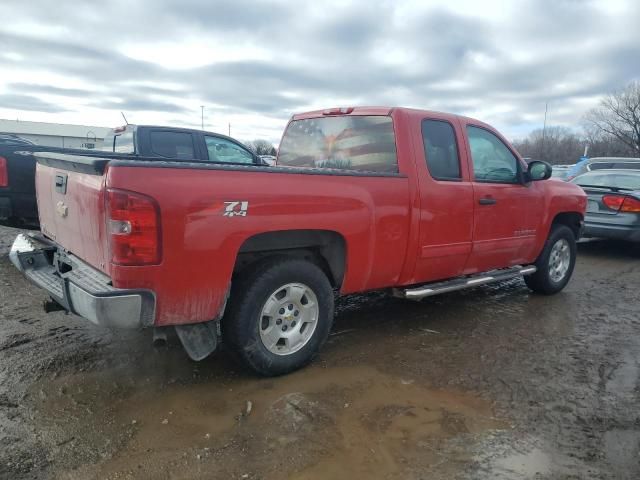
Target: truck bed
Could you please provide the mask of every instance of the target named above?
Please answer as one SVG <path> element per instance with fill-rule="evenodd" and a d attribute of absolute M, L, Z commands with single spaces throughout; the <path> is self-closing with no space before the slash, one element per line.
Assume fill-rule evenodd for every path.
<path fill-rule="evenodd" d="M 43 234 L 71 253 L 111 278 L 114 287 L 152 289 L 157 295 L 156 325 L 200 322 L 215 318 L 226 302 L 235 261 L 246 241 L 258 232 L 265 233 L 291 229 L 338 232 L 350 241 L 371 247 L 349 253 L 348 270 L 352 273 L 341 287 L 344 293 L 393 285 L 399 281 L 406 253 L 409 224 L 408 180 L 405 175 L 390 173 L 368 173 L 323 169 L 230 165 L 195 162 L 159 161 L 155 158 L 77 156 L 43 152 L 37 154 L 37 182 Z M 140 193 L 154 199 L 160 210 L 162 258 L 158 265 L 123 266 L 110 263 L 104 203 L 105 191 L 110 188 Z M 57 179 L 66 182 L 65 194 L 56 185 Z M 234 212 L 232 207 L 245 204 L 247 210 Z"/>

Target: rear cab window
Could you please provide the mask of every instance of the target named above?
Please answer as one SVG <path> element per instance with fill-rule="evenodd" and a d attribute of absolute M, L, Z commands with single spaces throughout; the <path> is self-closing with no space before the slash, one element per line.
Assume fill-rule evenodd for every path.
<path fill-rule="evenodd" d="M 395 138 L 392 118 L 388 116 L 361 116 L 354 115 L 350 116 L 333 116 L 295 120 L 290 122 L 280 144 L 277 162 L 278 166 L 317 168 L 327 168 L 366 172 L 397 173 L 398 169 Z"/>
<path fill-rule="evenodd" d="M 121 133 L 114 136 L 113 150 L 114 152 L 131 154 L 135 154 L 134 135 L 132 131 L 125 131 Z"/>
<path fill-rule="evenodd" d="M 611 172 L 604 170 L 600 170 L 600 171 L 588 172 L 574 179 L 573 182 L 579 185 L 587 187 L 591 186 L 610 187 L 631 190 L 640 190 L 640 175 L 633 172 L 626 173 L 624 172 Z"/>
<path fill-rule="evenodd" d="M 156 130 L 150 132 L 150 141 L 152 153 L 161 157 L 182 160 L 191 160 L 195 158 L 193 136 L 191 133 Z"/>

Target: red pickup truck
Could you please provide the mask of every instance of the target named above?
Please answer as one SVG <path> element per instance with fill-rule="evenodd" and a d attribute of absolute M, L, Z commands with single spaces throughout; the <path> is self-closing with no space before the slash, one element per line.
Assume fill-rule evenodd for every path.
<path fill-rule="evenodd" d="M 572 276 L 587 198 L 577 185 L 546 180 L 552 173 L 548 163 L 533 161 L 528 166 L 501 135 L 483 122 L 455 115 L 403 108 L 361 107 L 316 111 L 293 116 L 283 134 L 276 166 L 231 165 L 124 157 L 120 159 L 38 153 L 36 182 L 42 234 L 17 237 L 10 254 L 11 260 L 28 278 L 47 291 L 57 306 L 101 325 L 117 327 L 174 327 L 191 359 L 202 359 L 215 349 L 220 335 L 246 365 L 263 375 L 288 373 L 308 363 L 327 339 L 333 320 L 334 290 L 346 294 L 383 288 L 410 300 L 523 275 L 530 289 L 547 295 L 560 291 Z"/>

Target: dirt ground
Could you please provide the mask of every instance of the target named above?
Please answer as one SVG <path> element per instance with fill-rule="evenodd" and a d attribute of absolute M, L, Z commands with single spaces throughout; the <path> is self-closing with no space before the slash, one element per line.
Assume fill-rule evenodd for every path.
<path fill-rule="evenodd" d="M 40 306 L 45 296 L 17 273 L 5 256 L 16 231 L 0 227 L 0 478 L 109 479 L 331 479 L 336 478 L 436 479 L 635 479 L 640 477 L 640 300 L 640 246 L 600 241 L 580 244 L 575 275 L 564 292 L 549 298 L 531 294 L 521 280 L 440 296 L 415 304 L 378 293 L 340 298 L 333 334 L 318 359 L 309 368 L 279 379 L 259 379 L 236 366 L 224 348 L 200 364 L 189 361 L 174 337 L 162 349 L 151 346 L 151 332 L 115 332 L 98 329 L 82 319 L 59 312 L 45 315 Z"/>

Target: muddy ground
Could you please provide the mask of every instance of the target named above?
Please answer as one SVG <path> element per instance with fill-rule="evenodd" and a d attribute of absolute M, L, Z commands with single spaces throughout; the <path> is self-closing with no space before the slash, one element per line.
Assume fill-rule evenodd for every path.
<path fill-rule="evenodd" d="M 40 306 L 45 296 L 14 271 L 5 254 L 16 231 L 0 227 L 0 478 L 115 479 L 213 478 L 264 479 L 398 478 L 407 479 L 635 479 L 640 477 L 640 301 L 640 247 L 603 241 L 580 244 L 575 276 L 564 292 L 550 298 L 531 294 L 520 280 L 437 297 L 416 304 L 376 293 L 340 299 L 334 332 L 315 364 L 290 376 L 262 380 L 237 367 L 224 349 L 200 364 L 189 361 L 174 338 L 162 349 L 151 346 L 151 332 L 114 332 L 101 330 L 76 317 L 58 313 L 45 315 Z"/>

